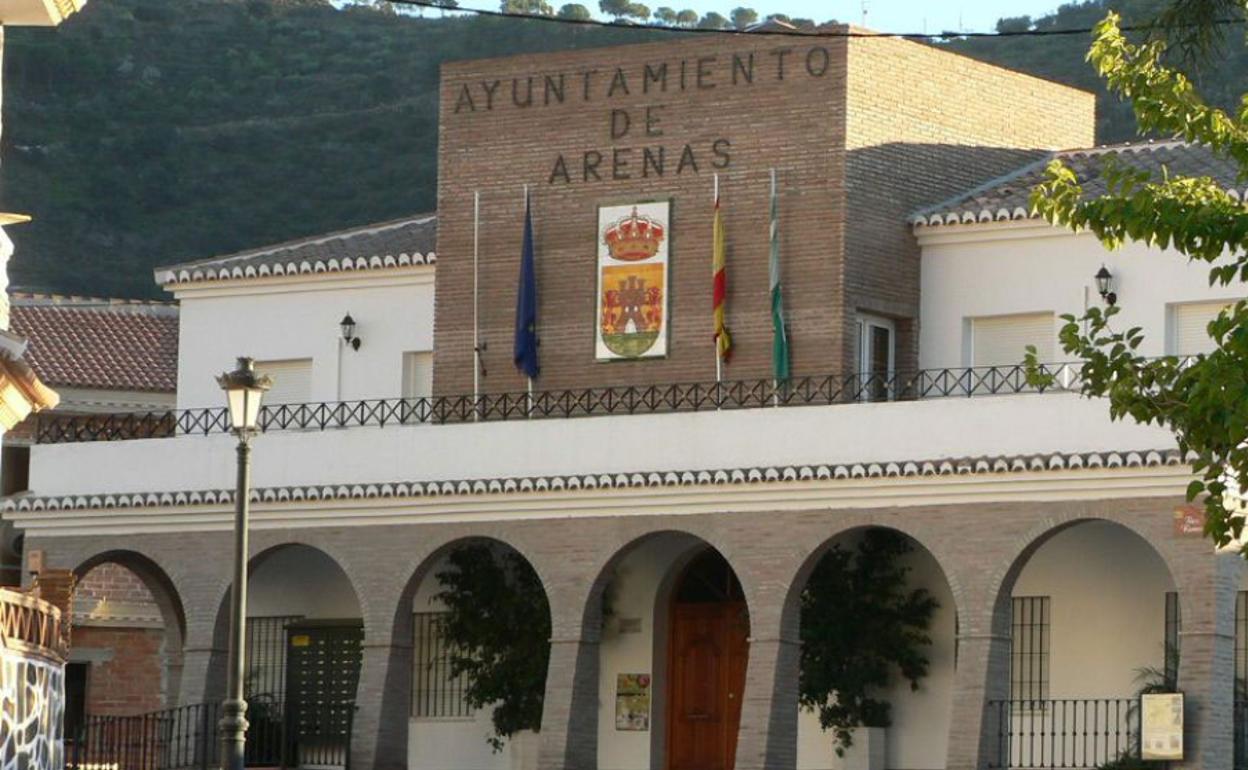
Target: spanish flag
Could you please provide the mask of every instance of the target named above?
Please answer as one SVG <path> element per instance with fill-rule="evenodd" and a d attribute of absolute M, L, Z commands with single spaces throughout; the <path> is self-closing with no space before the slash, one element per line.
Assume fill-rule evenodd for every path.
<path fill-rule="evenodd" d="M 719 359 L 725 363 L 730 359 L 732 344 L 730 334 L 725 322 L 726 298 L 726 277 L 725 236 L 720 207 L 718 184 L 716 184 L 713 223 L 713 304 L 714 338 Z"/>

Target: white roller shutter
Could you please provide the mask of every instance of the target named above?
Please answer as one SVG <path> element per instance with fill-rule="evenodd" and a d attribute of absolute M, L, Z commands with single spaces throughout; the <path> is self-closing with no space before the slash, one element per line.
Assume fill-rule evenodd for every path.
<path fill-rule="evenodd" d="M 273 361 L 258 361 L 255 366 L 259 373 L 268 375 L 274 379 L 272 387 L 264 396 L 263 404 L 297 404 L 306 403 L 311 400 L 312 358 Z"/>
<path fill-rule="evenodd" d="M 402 397 L 409 399 L 432 397 L 433 359 L 433 352 L 423 351 L 421 352 L 407 352 L 403 354 L 403 370 Z"/>
<path fill-rule="evenodd" d="M 1188 356 L 1211 352 L 1215 347 L 1214 342 L 1207 332 L 1207 326 L 1229 303 L 1222 301 L 1172 305 L 1171 310 L 1171 353 L 1180 356 Z"/>
<path fill-rule="evenodd" d="M 1040 362 L 1053 362 L 1055 332 L 1055 316 L 1052 312 L 1001 316 L 979 317 L 970 320 L 972 366 L 1009 366 L 1019 364 L 1024 360 L 1026 346 L 1035 345 Z"/>

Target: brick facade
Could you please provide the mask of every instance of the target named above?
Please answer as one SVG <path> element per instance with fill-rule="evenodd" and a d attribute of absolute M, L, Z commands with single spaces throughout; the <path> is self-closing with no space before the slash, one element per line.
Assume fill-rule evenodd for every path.
<path fill-rule="evenodd" d="M 795 373 L 853 371 L 855 314 L 865 310 L 893 318 L 899 329 L 898 368 L 912 367 L 917 359 L 918 251 L 905 219 L 909 212 L 1016 168 L 1041 150 L 1093 142 L 1093 96 L 905 40 L 706 36 L 673 42 L 453 63 L 443 67 L 440 115 L 435 393 L 472 392 L 473 193 L 481 195 L 479 258 L 480 339 L 486 344 L 483 392 L 520 391 L 525 385 L 510 363 L 525 184 L 531 187 L 537 262 L 543 389 L 713 380 L 710 249 L 713 175 L 718 172 L 728 244 L 729 311 L 736 350 L 724 378 L 751 379 L 770 375 L 771 335 L 767 281 L 769 168 L 778 173 L 783 273 Z M 663 198 L 672 199 L 669 353 L 666 359 L 601 363 L 594 361 L 597 206 Z M 666 160 L 662 176 L 652 164 L 661 147 Z M 680 163 L 688 147 L 694 162 Z"/>
<path fill-rule="evenodd" d="M 947 767 L 953 770 L 983 768 L 997 734 L 983 704 L 1008 693 L 1009 603 L 1013 582 L 1031 554 L 1053 534 L 1082 520 L 1112 520 L 1150 542 L 1170 570 L 1183 607 L 1183 651 L 1179 679 L 1189 705 L 1186 767 L 1230 770 L 1234 595 L 1243 561 L 1232 555 L 1216 556 L 1202 537 L 1176 536 L 1172 514 L 1181 497 L 939 505 L 857 511 L 820 510 L 731 513 L 732 497 L 726 493 L 723 513 L 672 516 L 558 518 L 558 537 L 552 537 L 552 520 L 523 519 L 402 526 L 364 526 L 254 531 L 251 550 L 258 555 L 283 544 L 298 543 L 322 549 L 341 565 L 360 601 L 365 633 L 364 662 L 353 745 L 353 768 L 405 767 L 411 666 L 411 600 L 419 581 L 449 546 L 466 538 L 485 537 L 508 543 L 529 559 L 543 580 L 551 604 L 553 645 L 541 741 L 542 770 L 594 768 L 596 757 L 598 664 L 601 594 L 616 562 L 638 541 L 680 531 L 718 548 L 740 577 L 750 608 L 751 644 L 737 765 L 740 770 L 784 770 L 795 763 L 798 598 L 806 576 L 833 537 L 861 526 L 887 526 L 908 534 L 931 553 L 948 579 L 959 618 L 960 663 L 956 673 Z M 203 553 L 229 553 L 229 532 L 193 532 L 174 535 L 131 535 L 115 538 L 162 575 L 188 618 L 180 702 L 192 703 L 221 694 L 226 630 L 222 608 L 229 580 L 229 560 L 201 559 Z M 113 537 L 39 537 L 37 543 L 54 563 L 79 565 L 119 544 Z"/>

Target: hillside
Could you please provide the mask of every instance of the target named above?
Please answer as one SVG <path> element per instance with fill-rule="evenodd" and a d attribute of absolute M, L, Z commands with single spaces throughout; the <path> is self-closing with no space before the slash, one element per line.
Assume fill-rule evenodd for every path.
<path fill-rule="evenodd" d="M 320 0 L 97 0 L 57 30 L 12 29 L 7 34 L 1 210 L 33 213 L 35 222 L 10 229 L 18 249 L 10 270 L 15 286 L 81 293 L 154 297 L 150 267 L 435 208 L 436 174 L 436 84 L 441 61 L 489 55 L 633 42 L 664 33 L 590 29 L 474 17 L 416 18 L 360 9 L 339 11 Z M 1085 37 L 959 41 L 949 46 L 975 56 L 1089 89 L 1098 85 L 1083 59 Z M 1104 2 L 1067 6 L 1036 25 L 1086 26 L 1103 14 Z M 1103 142 L 1129 138 L 1134 131 L 1126 108 L 1107 104 L 1099 130 Z M 1246 82 L 1248 60 L 1239 44 L 1210 80 L 1230 86 Z M 1134 0 L 1135 9 L 1155 5 L 1160 0 Z"/>

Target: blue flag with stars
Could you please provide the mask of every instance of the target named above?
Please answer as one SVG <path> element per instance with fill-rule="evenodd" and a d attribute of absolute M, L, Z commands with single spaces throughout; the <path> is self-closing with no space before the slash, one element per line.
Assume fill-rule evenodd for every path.
<path fill-rule="evenodd" d="M 517 368 L 529 378 L 537 378 L 539 371 L 537 327 L 537 291 L 531 217 L 528 199 L 526 194 L 526 204 L 516 312 L 514 351 L 514 362 Z"/>

